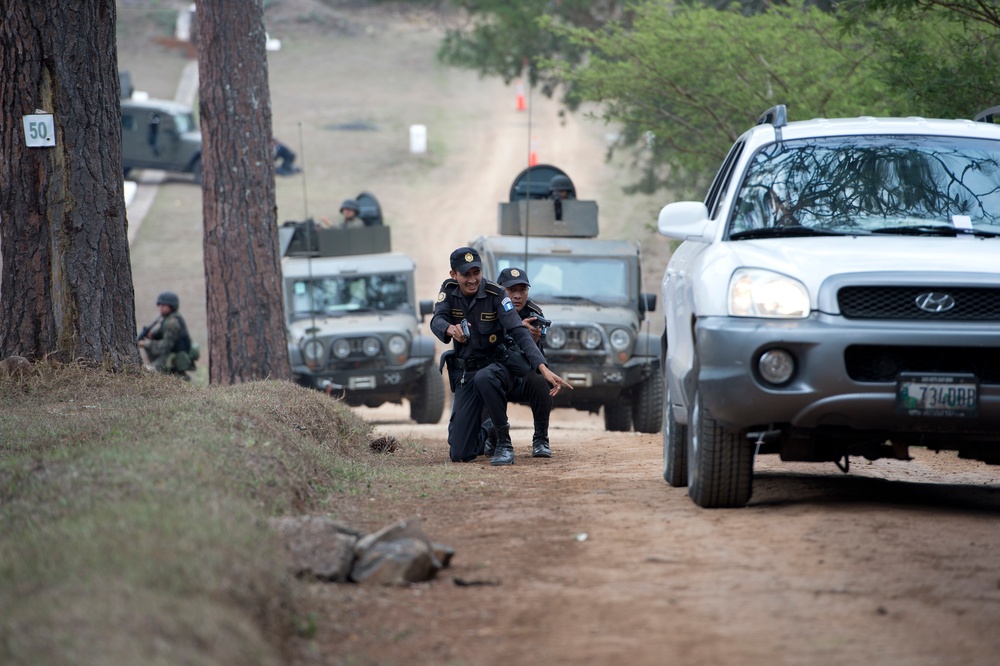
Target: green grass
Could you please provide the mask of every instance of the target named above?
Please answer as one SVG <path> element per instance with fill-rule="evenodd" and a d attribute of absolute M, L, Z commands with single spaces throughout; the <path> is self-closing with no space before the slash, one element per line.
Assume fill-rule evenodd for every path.
<path fill-rule="evenodd" d="M 198 387 L 152 373 L 111 374 L 99 369 L 39 364 L 28 378 L 0 378 L 0 612 L 0 664 L 282 664 L 289 636 L 311 631 L 295 611 L 295 585 L 286 572 L 283 552 L 266 519 L 270 516 L 329 512 L 339 494 L 395 492 L 393 485 L 414 483 L 414 477 L 395 468 L 389 458 L 369 451 L 370 427 L 340 402 L 286 382 L 256 382 L 228 387 Z"/>

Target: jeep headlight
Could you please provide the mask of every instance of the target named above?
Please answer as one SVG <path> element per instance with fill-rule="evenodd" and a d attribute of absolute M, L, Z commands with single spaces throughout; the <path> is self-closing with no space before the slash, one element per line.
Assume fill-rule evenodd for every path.
<path fill-rule="evenodd" d="M 378 338 L 371 336 L 364 338 L 362 345 L 362 350 L 365 355 L 369 357 L 377 356 L 381 350 L 381 344 Z"/>
<path fill-rule="evenodd" d="M 399 356 L 405 354 L 407 345 L 404 337 L 399 335 L 392 335 L 388 341 L 388 348 L 391 354 L 395 356 Z"/>
<path fill-rule="evenodd" d="M 310 367 L 314 367 L 321 363 L 323 359 L 325 351 L 325 347 L 321 341 L 314 337 L 307 340 L 302 346 L 302 356 L 306 363 Z"/>
<path fill-rule="evenodd" d="M 350 356 L 351 348 L 349 340 L 342 338 L 337 340 L 333 343 L 332 350 L 333 356 L 338 359 L 344 359 Z"/>
<path fill-rule="evenodd" d="M 625 329 L 619 328 L 614 329 L 609 337 L 610 343 L 614 350 L 620 352 L 626 350 L 629 346 L 631 342 L 631 337 Z"/>
<path fill-rule="evenodd" d="M 810 311 L 809 295 L 804 285 L 799 281 L 787 276 L 767 270 L 742 268 L 734 272 L 729 285 L 729 315 L 740 317 L 795 318 L 806 318 Z"/>
<path fill-rule="evenodd" d="M 566 331 L 562 328 L 558 326 L 553 326 L 548 329 L 546 340 L 546 344 L 549 348 L 556 349 L 560 349 L 565 346 L 567 339 Z"/>
<path fill-rule="evenodd" d="M 592 350 L 596 349 L 601 346 L 602 340 L 601 332 L 597 328 L 589 327 L 581 330 L 580 333 L 580 340 L 582 345 L 585 349 Z"/>

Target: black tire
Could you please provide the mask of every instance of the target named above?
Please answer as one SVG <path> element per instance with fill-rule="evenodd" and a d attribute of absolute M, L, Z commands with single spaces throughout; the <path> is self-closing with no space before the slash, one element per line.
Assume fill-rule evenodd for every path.
<path fill-rule="evenodd" d="M 752 493 L 752 473 L 754 449 L 751 443 L 718 424 L 707 409 L 701 403 L 700 393 L 696 393 L 690 408 L 689 415 L 687 443 L 688 487 L 690 497 L 697 505 L 706 508 L 732 508 L 745 506 Z"/>
<path fill-rule="evenodd" d="M 632 422 L 632 413 L 631 406 L 624 398 L 620 397 L 613 401 L 604 404 L 604 415 L 605 427 L 606 431 L 627 432 L 631 430 Z"/>
<path fill-rule="evenodd" d="M 202 161 L 199 156 L 195 161 L 192 166 L 192 171 L 193 179 L 195 183 L 201 185 L 203 181 Z"/>
<path fill-rule="evenodd" d="M 127 179 L 127 178 L 132 171 L 133 169 L 130 167 L 124 167 L 123 170 L 123 178 Z"/>
<path fill-rule="evenodd" d="M 665 388 L 666 396 L 664 403 L 663 427 L 664 479 L 668 484 L 674 487 L 684 487 L 688 485 L 687 440 L 687 427 L 676 422 L 673 412 L 670 385 Z"/>
<path fill-rule="evenodd" d="M 657 433 L 661 431 L 663 420 L 663 378 L 661 373 L 655 372 L 648 377 L 636 388 L 635 399 L 632 404 L 632 420 L 634 429 L 638 432 L 647 433 Z"/>
<path fill-rule="evenodd" d="M 442 376 L 434 368 L 431 364 L 419 382 L 419 386 L 415 395 L 410 398 L 410 416 L 417 424 L 435 424 L 439 422 L 443 413 L 444 403 L 444 384 Z"/>

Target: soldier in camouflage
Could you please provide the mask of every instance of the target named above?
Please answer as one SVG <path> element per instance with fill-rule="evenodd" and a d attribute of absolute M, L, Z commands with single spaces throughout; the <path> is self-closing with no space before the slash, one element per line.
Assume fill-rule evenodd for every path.
<path fill-rule="evenodd" d="M 186 371 L 194 369 L 194 363 L 191 357 L 192 344 L 186 323 L 179 312 L 179 298 L 174 292 L 165 292 L 159 295 L 157 302 L 161 316 L 160 320 L 147 330 L 138 343 L 140 347 L 145 350 L 147 358 L 152 367 L 160 372 L 181 376 L 186 380 L 190 380 Z"/>

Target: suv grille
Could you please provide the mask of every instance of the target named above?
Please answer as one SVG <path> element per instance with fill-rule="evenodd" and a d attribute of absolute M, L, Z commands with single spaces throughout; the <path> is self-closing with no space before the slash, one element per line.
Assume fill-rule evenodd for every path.
<path fill-rule="evenodd" d="M 1000 384 L 1000 348 L 882 346 L 878 345 L 852 345 L 845 350 L 845 362 L 848 375 L 852 380 L 860 382 L 893 382 L 898 373 L 904 371 L 915 372 L 972 373 L 984 384 Z"/>
<path fill-rule="evenodd" d="M 878 286 L 852 286 L 842 288 L 837 292 L 838 303 L 843 316 L 850 319 L 866 319 L 988 321 L 1000 321 L 1000 289 L 988 287 Z M 938 312 L 922 309 L 917 305 L 920 299 L 932 301 L 927 307 L 937 303 L 945 307 L 951 303 L 950 309 Z"/>

